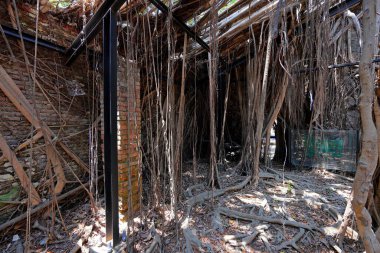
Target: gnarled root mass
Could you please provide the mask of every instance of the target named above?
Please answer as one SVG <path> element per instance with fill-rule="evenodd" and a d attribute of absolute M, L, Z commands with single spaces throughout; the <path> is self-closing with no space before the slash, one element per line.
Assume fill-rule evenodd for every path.
<path fill-rule="evenodd" d="M 212 191 L 207 191 L 199 194 L 191 198 L 186 201 L 187 205 L 187 214 L 181 226 L 184 235 L 186 240 L 186 253 L 192 253 L 194 245 L 198 250 L 202 248 L 202 244 L 196 235 L 189 227 L 190 212 L 192 208 L 195 204 L 202 203 L 207 200 L 220 196 L 228 192 L 235 191 L 242 189 L 250 182 L 251 178 L 249 175 L 245 180 L 238 184 L 234 186 L 229 187 Z M 221 229 L 223 227 L 218 227 Z"/>

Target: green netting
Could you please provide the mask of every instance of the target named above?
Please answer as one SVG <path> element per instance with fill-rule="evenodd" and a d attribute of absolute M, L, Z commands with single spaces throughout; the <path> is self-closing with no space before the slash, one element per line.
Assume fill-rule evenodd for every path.
<path fill-rule="evenodd" d="M 309 132 L 308 130 L 291 130 L 290 135 L 290 156 L 292 165 L 297 166 L 318 167 L 328 169 L 347 171 L 356 171 L 356 163 L 358 147 L 358 131 L 354 130 L 313 130 Z"/>

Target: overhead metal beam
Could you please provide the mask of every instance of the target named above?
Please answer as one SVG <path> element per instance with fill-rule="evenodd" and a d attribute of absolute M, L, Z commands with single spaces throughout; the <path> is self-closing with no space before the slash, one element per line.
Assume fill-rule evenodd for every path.
<path fill-rule="evenodd" d="M 340 3 L 331 8 L 330 8 L 329 12 L 329 16 L 332 17 L 341 14 L 346 11 L 346 10 L 351 8 L 361 3 L 361 0 L 347 0 L 345 1 Z"/>
<path fill-rule="evenodd" d="M 118 160 L 117 137 L 117 66 L 117 12 L 111 9 L 105 16 L 103 20 L 103 74 L 104 96 L 104 163 L 105 185 L 106 224 L 106 241 L 113 240 L 113 247 L 117 246 L 120 241 L 119 229 L 118 186 Z"/>
<path fill-rule="evenodd" d="M 22 40 L 25 42 L 34 43 L 36 42 L 36 37 L 25 33 L 21 31 L 21 36 L 19 31 L 15 29 L 11 28 L 7 26 L 1 25 L 5 35 L 11 37 Z M 37 39 L 37 45 L 46 48 L 53 50 L 60 53 L 65 53 L 66 49 L 63 47 L 48 41 L 38 38 Z"/>
<path fill-rule="evenodd" d="M 350 67 L 354 68 L 358 68 L 360 63 L 361 62 L 358 61 L 354 62 L 350 62 L 346 63 L 334 64 L 328 66 L 328 69 L 344 68 L 346 67 L 350 68 Z M 299 74 L 310 72 L 317 71 L 321 68 L 317 67 L 314 67 L 316 68 L 308 68 L 302 69 L 294 73 Z M 376 58 L 372 60 L 372 63 L 378 63 L 380 62 L 380 58 Z"/>
<path fill-rule="evenodd" d="M 126 0 L 106 0 L 96 12 L 83 29 L 78 35 L 69 48 L 67 49 L 66 54 L 67 58 L 66 65 L 70 65 L 80 54 L 85 49 L 85 45 L 91 42 L 94 37 L 100 32 L 101 28 L 102 22 L 104 18 L 110 10 L 117 12 Z"/>
<path fill-rule="evenodd" d="M 184 22 L 174 15 L 172 17 L 174 22 L 185 32 L 191 37 L 203 48 L 207 51 L 208 51 L 209 53 L 210 49 L 207 43 L 201 38 L 188 26 L 187 26 L 185 22 Z M 169 9 L 162 1 L 158 0 L 149 0 L 152 4 L 156 6 L 159 10 L 166 14 L 170 13 L 169 12 Z"/>

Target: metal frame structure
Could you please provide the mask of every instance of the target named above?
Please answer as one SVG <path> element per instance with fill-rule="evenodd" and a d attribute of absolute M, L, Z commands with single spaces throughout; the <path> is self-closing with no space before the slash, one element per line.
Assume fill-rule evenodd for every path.
<path fill-rule="evenodd" d="M 101 28 L 102 21 L 110 9 L 116 13 L 120 8 L 126 1 L 124 0 L 109 0 L 104 3 L 89 21 L 70 46 L 66 51 L 67 58 L 66 65 L 70 65 L 83 51 L 85 49 L 85 45 L 90 42 L 97 35 Z M 188 26 L 181 20 L 177 17 L 173 16 L 174 21 L 180 28 L 197 42 L 203 48 L 208 51 L 210 51 L 210 49 L 206 42 L 205 42 Z M 159 0 L 149 0 L 152 4 L 156 6 L 159 10 L 168 15 L 169 9 L 163 2 Z"/>
<path fill-rule="evenodd" d="M 106 214 L 106 241 L 113 240 L 113 247 L 120 243 L 119 224 L 118 191 L 118 166 L 117 133 L 117 49 L 117 12 L 111 9 L 110 9 L 104 17 L 103 22 L 103 64 L 104 98 L 104 144 L 105 192 Z"/>
<path fill-rule="evenodd" d="M 118 203 L 118 170 L 117 147 L 117 12 L 126 0 L 108 0 L 102 5 L 73 42 L 66 52 L 67 59 L 66 64 L 70 65 L 80 54 L 85 49 L 85 45 L 89 43 L 97 34 L 101 28 L 101 24 L 103 21 L 103 69 L 104 91 L 104 139 L 105 183 L 106 221 L 106 237 L 107 241 L 113 239 L 113 247 L 118 245 L 120 241 Z M 176 24 L 205 49 L 209 51 L 208 45 L 198 36 L 182 21 L 176 17 L 172 17 Z M 169 11 L 165 4 L 158 0 L 149 0 L 153 4 L 165 14 Z"/>
<path fill-rule="evenodd" d="M 345 1 L 340 3 L 331 8 L 330 8 L 329 12 L 329 16 L 332 17 L 338 15 L 342 13 L 348 9 L 349 9 L 361 3 L 361 0 L 347 0 Z"/>
<path fill-rule="evenodd" d="M 103 69 L 104 91 L 104 150 L 105 172 L 105 189 L 106 211 L 106 240 L 113 240 L 113 247 L 116 247 L 120 241 L 119 224 L 118 191 L 118 168 L 117 145 L 117 12 L 127 0 L 106 0 L 82 30 L 67 50 L 62 47 L 41 39 L 36 39 L 35 37 L 8 27 L 3 26 L 4 33 L 9 36 L 33 43 L 37 43 L 38 45 L 61 53 L 65 52 L 67 59 L 66 64 L 69 65 L 84 51 L 85 47 L 101 30 L 101 24 L 103 24 Z M 196 33 L 181 20 L 177 17 L 173 15 L 173 21 L 186 33 L 208 52 L 210 49 L 206 42 L 199 37 Z M 337 15 L 354 6 L 360 4 L 361 0 L 347 0 L 329 9 L 329 17 Z M 168 8 L 161 0 L 148 0 L 166 15 L 170 12 Z M 218 88 L 218 102 L 219 106 L 218 111 L 222 110 L 224 98 L 224 85 Z M 227 66 L 227 71 L 246 61 L 247 57 L 244 57 Z M 347 67 L 358 63 L 352 63 L 334 67 Z M 221 120 L 221 114 L 217 120 Z M 219 121 L 219 132 L 221 126 Z M 223 74 L 220 70 L 219 74 Z"/>
<path fill-rule="evenodd" d="M 104 144 L 105 178 L 106 221 L 106 237 L 107 241 L 112 239 L 114 248 L 120 243 L 119 223 L 118 192 L 118 167 L 117 144 L 117 40 L 117 12 L 127 0 L 106 0 L 92 17 L 67 50 L 63 47 L 50 42 L 22 32 L 2 25 L 5 35 L 26 41 L 32 43 L 36 43 L 40 46 L 62 53 L 66 53 L 67 59 L 66 64 L 69 65 L 84 51 L 85 47 L 100 31 L 103 23 L 103 69 L 104 91 Z M 225 92 L 225 80 L 223 80 L 223 72 L 219 70 L 220 87 L 218 85 L 218 138 L 221 134 L 221 124 Z M 184 22 L 173 14 L 173 21 L 186 33 L 191 37 L 203 48 L 209 53 L 210 49 L 206 42 L 203 40 Z M 345 0 L 345 1 L 333 7 L 329 10 L 329 16 L 332 17 L 342 13 L 348 9 L 360 4 L 362 0 Z M 161 0 L 148 0 L 166 15 L 170 12 L 168 8 Z M 227 66 L 226 70 L 229 72 L 233 68 L 247 61 L 247 55 Z M 354 66 L 359 62 L 328 66 L 334 68 Z M 374 59 L 373 62 L 379 62 L 380 59 Z"/>
<path fill-rule="evenodd" d="M 66 50 L 66 54 L 67 58 L 66 65 L 70 65 L 84 50 L 86 44 L 92 41 L 96 35 L 100 32 L 103 19 L 104 19 L 111 9 L 115 14 L 119 10 L 122 5 L 127 1 L 125 0 L 106 0 L 100 7 L 92 17 L 81 32 L 79 34 L 68 49 Z"/>
<path fill-rule="evenodd" d="M 35 43 L 36 41 L 36 37 L 25 33 L 7 26 L 1 25 L 5 35 L 7 36 L 26 41 L 26 42 Z M 37 39 L 37 45 L 42 47 L 47 48 L 60 53 L 65 53 L 66 49 L 64 47 L 60 46 L 48 41 L 38 38 Z"/>
<path fill-rule="evenodd" d="M 203 48 L 207 51 L 210 52 L 210 49 L 207 43 L 197 35 L 196 34 L 194 31 L 175 15 L 172 16 L 174 22 L 186 33 L 191 37 Z M 166 14 L 170 13 L 169 12 L 169 9 L 162 1 L 158 0 L 149 0 L 152 4 L 156 6 L 159 10 Z"/>

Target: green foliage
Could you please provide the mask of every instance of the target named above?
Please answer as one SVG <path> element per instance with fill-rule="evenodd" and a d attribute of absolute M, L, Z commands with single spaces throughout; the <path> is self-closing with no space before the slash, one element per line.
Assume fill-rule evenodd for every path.
<path fill-rule="evenodd" d="M 291 194 L 293 189 L 294 189 L 294 186 L 291 181 L 286 182 L 287 184 L 287 194 Z"/>
<path fill-rule="evenodd" d="M 232 6 L 240 0 L 230 0 L 225 6 L 218 11 L 218 13 L 219 15 L 227 10 Z"/>
<path fill-rule="evenodd" d="M 65 9 L 63 8 L 68 8 L 71 4 L 71 0 L 49 0 L 50 3 L 55 7 L 61 8 Z"/>
<path fill-rule="evenodd" d="M 12 201 L 16 199 L 19 195 L 19 187 L 15 186 L 16 187 L 12 187 L 12 188 L 8 193 L 0 195 L 0 206 L 3 206 L 2 202 Z"/>

